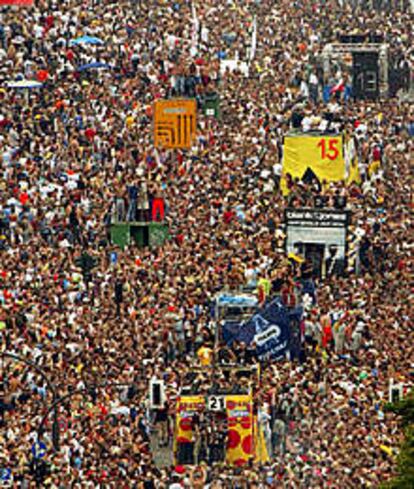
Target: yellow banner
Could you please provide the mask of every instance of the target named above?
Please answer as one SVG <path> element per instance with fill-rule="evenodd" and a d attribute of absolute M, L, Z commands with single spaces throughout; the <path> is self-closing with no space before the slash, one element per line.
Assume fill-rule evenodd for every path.
<path fill-rule="evenodd" d="M 342 136 L 286 136 L 284 142 L 283 175 L 290 174 L 292 178 L 302 178 L 309 167 L 321 182 L 325 180 L 328 182 L 341 180 L 345 178 L 345 162 L 343 152 L 343 141 Z M 282 184 L 282 189 L 286 192 L 286 180 Z"/>
<path fill-rule="evenodd" d="M 253 405 L 251 396 L 245 395 L 232 395 L 226 397 L 226 409 L 228 421 L 228 439 L 226 457 L 227 462 L 237 466 L 241 466 L 247 463 L 249 459 L 254 456 L 255 444 L 253 433 Z"/>
<path fill-rule="evenodd" d="M 183 396 L 177 399 L 176 424 L 176 433 L 175 442 L 182 443 L 193 441 L 192 418 L 195 413 L 205 408 L 205 400 L 203 396 Z"/>

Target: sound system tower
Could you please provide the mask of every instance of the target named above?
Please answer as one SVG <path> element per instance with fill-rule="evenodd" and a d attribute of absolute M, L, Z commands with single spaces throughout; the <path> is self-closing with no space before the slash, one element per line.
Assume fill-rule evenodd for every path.
<path fill-rule="evenodd" d="M 372 100 L 376 100 L 379 96 L 379 72 L 378 53 L 372 52 L 360 52 L 358 53 L 353 53 L 353 68 L 352 72 L 353 78 L 353 94 L 354 98 L 359 100 L 363 99 Z"/>

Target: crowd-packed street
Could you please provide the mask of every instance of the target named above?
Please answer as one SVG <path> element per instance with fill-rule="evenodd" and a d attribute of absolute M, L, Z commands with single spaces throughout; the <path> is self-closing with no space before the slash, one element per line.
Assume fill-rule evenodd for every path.
<path fill-rule="evenodd" d="M 376 488 L 395 473 L 395 455 L 403 437 L 395 417 L 382 408 L 388 398 L 390 378 L 411 389 L 414 370 L 411 297 L 412 257 L 412 182 L 414 106 L 401 95 L 409 90 L 414 54 L 411 2 L 315 0 L 172 1 L 38 0 L 33 7 L 0 7 L 0 352 L 11 354 L 0 357 L 0 474 L 11 487 L 88 488 L 258 488 L 333 489 Z M 315 279 L 316 300 L 306 311 L 301 325 L 303 350 L 300 360 L 261 361 L 261 385 L 255 389 L 255 407 L 265 434 L 269 459 L 235 467 L 207 451 L 198 475 L 187 465 L 154 463 L 154 441 L 173 450 L 175 402 L 190 368 L 212 368 L 218 361 L 250 366 L 260 362 L 252 348 L 217 342 L 211 303 L 220 290 L 237 290 L 265 279 L 284 301 L 294 300 L 307 268 L 286 256 L 284 214 L 287 208 L 311 207 L 318 198 L 326 209 L 335 207 L 339 197 L 352 214 L 350 232 L 359 239 L 359 268 Z M 341 36 L 368 32 L 377 34 L 388 47 L 391 64 L 406 73 L 392 96 L 375 100 L 347 98 L 342 90 L 328 92 L 329 101 L 324 100 L 324 86 L 337 87 L 348 75 L 332 71 L 331 80 L 324 79 L 322 54 L 324 46 Z M 327 127 L 353 141 L 359 164 L 359 178 L 331 183 L 287 179 L 288 193 L 281 190 L 284 137 L 293 129 L 304 132 Z M 196 138 L 189 150 L 155 148 L 153 141 L 153 103 L 168 97 L 197 98 L 212 91 L 220 95 L 220 118 L 207 117 L 198 108 Z M 168 226 L 168 238 L 160 247 L 116 246 L 111 240 L 110 226 L 120 221 L 143 221 L 160 220 Z M 167 404 L 159 413 L 149 409 L 148 392 L 151 378 L 164 380 Z M 59 451 L 52 446 L 53 409 L 45 418 L 41 437 L 38 427 L 53 401 L 66 395 L 57 412 Z M 249 63 L 248 77 L 239 69 L 223 69 L 221 61 L 237 59 Z M 209 444 L 226 445 L 226 437 L 213 431 Z M 199 383 L 207 392 L 213 380 L 205 373 Z M 29 359 L 45 376 L 12 355 Z M 84 253 L 90 258 L 85 267 L 79 259 Z"/>

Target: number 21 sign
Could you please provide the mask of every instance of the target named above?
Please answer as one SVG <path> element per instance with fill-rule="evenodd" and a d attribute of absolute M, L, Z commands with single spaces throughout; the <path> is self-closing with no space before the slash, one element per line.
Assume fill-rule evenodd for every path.
<path fill-rule="evenodd" d="M 208 397 L 208 409 L 211 411 L 224 411 L 225 409 L 225 397 L 223 396 L 212 395 Z"/>

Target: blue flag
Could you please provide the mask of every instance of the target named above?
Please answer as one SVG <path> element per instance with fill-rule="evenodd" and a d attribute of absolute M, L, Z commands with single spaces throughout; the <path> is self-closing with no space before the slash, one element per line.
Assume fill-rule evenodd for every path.
<path fill-rule="evenodd" d="M 288 309 L 284 306 L 280 297 L 278 297 L 266 306 L 249 320 L 246 326 L 250 329 L 254 329 L 254 335 L 252 339 L 256 345 L 256 350 L 259 360 L 276 359 L 285 357 L 289 347 L 289 341 L 290 337 Z"/>
<path fill-rule="evenodd" d="M 260 360 L 275 359 L 284 358 L 288 351 L 294 356 L 298 355 L 298 350 L 300 350 L 300 340 L 298 343 L 296 334 L 294 344 L 291 345 L 290 324 L 296 324 L 301 320 L 302 314 L 302 308 L 288 309 L 283 303 L 279 296 L 257 312 L 249 321 L 241 324 L 228 322 L 223 325 L 223 338 L 228 345 L 236 341 L 243 342 L 247 344 L 255 343 L 257 355 Z"/>

